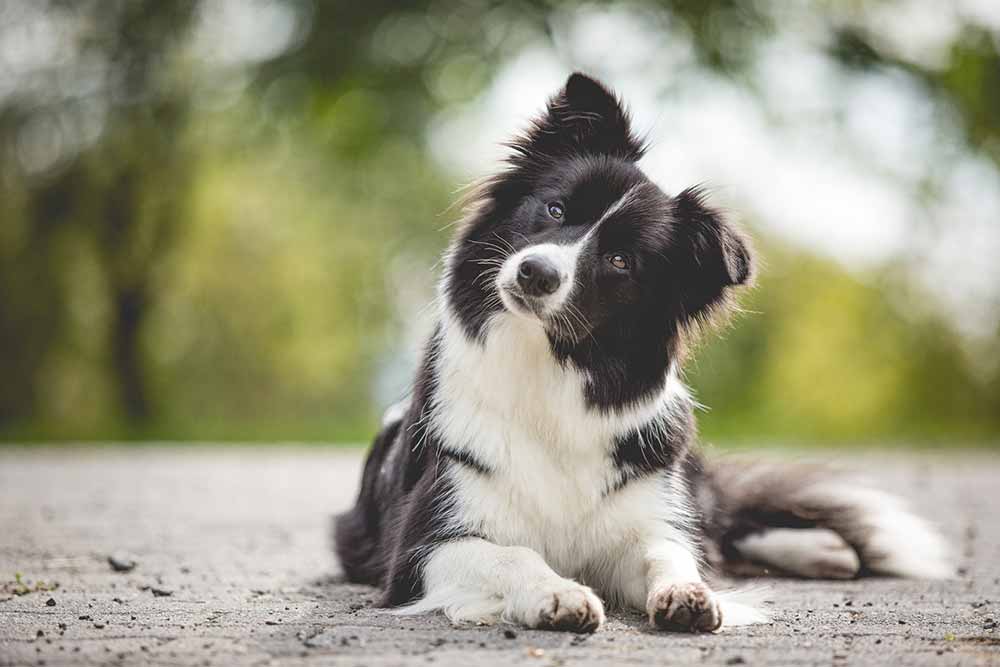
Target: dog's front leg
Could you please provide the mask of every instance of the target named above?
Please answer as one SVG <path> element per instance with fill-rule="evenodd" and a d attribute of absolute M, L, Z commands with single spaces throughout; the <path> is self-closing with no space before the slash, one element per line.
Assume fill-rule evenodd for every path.
<path fill-rule="evenodd" d="M 662 630 L 700 632 L 714 632 L 720 628 L 723 620 L 719 603 L 714 593 L 701 579 L 696 559 L 690 546 L 680 541 L 664 540 L 650 546 L 646 551 L 647 575 L 647 589 L 646 610 L 651 623 Z"/>
<path fill-rule="evenodd" d="M 590 588 L 560 576 L 549 567 L 538 553 L 526 547 L 503 547 L 478 538 L 466 538 L 437 545 L 428 557 L 423 569 L 425 597 L 413 607 L 419 610 L 442 609 L 453 622 L 492 623 L 500 619 L 534 628 L 593 633 L 605 620 L 603 604 Z"/>

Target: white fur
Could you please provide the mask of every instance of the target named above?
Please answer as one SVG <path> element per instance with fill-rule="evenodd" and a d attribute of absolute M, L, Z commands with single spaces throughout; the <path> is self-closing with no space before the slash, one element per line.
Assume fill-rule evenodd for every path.
<path fill-rule="evenodd" d="M 772 528 L 759 533 L 754 533 L 734 542 L 733 547 L 747 559 L 772 566 L 788 573 L 811 578 L 853 578 L 858 573 L 861 563 L 856 551 L 836 532 L 824 528 L 804 529 Z"/>
<path fill-rule="evenodd" d="M 523 260 L 529 257 L 540 257 L 545 259 L 560 272 L 560 284 L 556 291 L 542 298 L 546 313 L 553 313 L 561 310 L 569 298 L 575 285 L 575 275 L 578 259 L 586 239 L 570 245 L 548 243 L 532 245 L 512 255 L 505 259 L 496 279 L 500 294 L 508 310 L 518 313 L 524 310 L 511 299 L 509 291 L 516 285 L 519 267 Z"/>
<path fill-rule="evenodd" d="M 383 413 L 381 425 L 385 427 L 395 422 L 402 420 L 409 409 L 411 402 L 411 397 L 407 397 L 389 406 Z"/>
<path fill-rule="evenodd" d="M 492 470 L 488 477 L 460 465 L 448 469 L 455 487 L 446 518 L 456 534 L 472 532 L 490 540 L 459 540 L 435 549 L 427 558 L 424 573 L 426 597 L 406 609 L 407 613 L 441 608 L 455 621 L 486 623 L 505 618 L 532 625 L 537 606 L 556 593 L 568 606 L 594 602 L 584 583 L 594 587 L 605 599 L 643 611 L 651 587 L 701 580 L 685 526 L 693 521 L 678 479 L 667 473 L 638 480 L 611 494 L 620 474 L 608 461 L 616 437 L 658 421 L 669 420 L 689 398 L 685 388 L 671 371 L 660 394 L 626 409 L 603 412 L 588 407 L 584 399 L 588 376 L 553 359 L 541 322 L 503 312 L 488 323 L 484 343 L 470 340 L 452 313 L 443 308 L 440 350 L 434 364 L 439 386 L 428 422 L 429 430 L 455 450 L 465 450 Z"/>
<path fill-rule="evenodd" d="M 803 492 L 803 499 L 825 506 L 843 507 L 852 514 L 854 525 L 867 536 L 858 546 L 862 562 L 874 572 L 886 575 L 927 579 L 941 579 L 953 577 L 955 572 L 951 554 L 940 534 L 928 522 L 912 513 L 899 497 L 867 486 L 860 482 L 842 479 L 807 487 Z"/>
<path fill-rule="evenodd" d="M 766 623 L 771 620 L 766 613 L 762 611 L 761 605 L 769 599 L 766 588 L 749 589 L 715 592 L 721 608 L 725 626 L 742 626 Z"/>
<path fill-rule="evenodd" d="M 556 574 L 537 553 L 527 548 L 515 546 L 500 546 L 478 538 L 469 538 L 451 542 L 438 547 L 424 568 L 423 575 L 427 596 L 399 611 L 405 615 L 440 609 L 454 622 L 492 623 L 502 621 L 524 624 L 530 627 L 541 627 L 546 621 L 555 623 L 560 615 L 590 614 L 596 626 L 604 622 L 603 604 L 589 588 Z"/>

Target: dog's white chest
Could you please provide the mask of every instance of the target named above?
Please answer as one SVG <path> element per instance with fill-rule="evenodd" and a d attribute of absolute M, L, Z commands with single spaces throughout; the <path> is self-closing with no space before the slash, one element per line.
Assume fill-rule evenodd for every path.
<path fill-rule="evenodd" d="M 469 453 L 492 471 L 487 475 L 458 465 L 453 472 L 456 497 L 454 521 L 464 529 L 474 531 L 499 544 L 531 547 L 543 555 L 550 565 L 564 575 L 575 576 L 596 557 L 604 558 L 633 539 L 644 519 L 643 505 L 656 506 L 657 484 L 641 484 L 610 497 L 606 494 L 617 474 L 610 457 L 615 437 L 643 415 L 609 416 L 587 408 L 584 398 L 585 378 L 574 369 L 558 364 L 552 357 L 543 332 L 532 323 L 506 317 L 492 328 L 484 346 L 469 341 L 458 331 L 445 331 L 438 367 L 439 383 L 432 428 L 448 447 Z"/>

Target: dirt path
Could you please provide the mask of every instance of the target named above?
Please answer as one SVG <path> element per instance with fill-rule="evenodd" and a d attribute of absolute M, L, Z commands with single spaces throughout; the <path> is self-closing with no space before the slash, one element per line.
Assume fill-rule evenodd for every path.
<path fill-rule="evenodd" d="M 729 630 L 710 637 L 650 633 L 639 616 L 613 613 L 606 628 L 590 637 L 497 628 L 453 628 L 440 617 L 399 618 L 370 609 L 371 589 L 336 583 L 336 565 L 327 547 L 329 515 L 352 501 L 360 464 L 358 452 L 321 448 L 168 447 L 24 449 L 5 447 L 0 458 L 0 664 L 209 664 L 451 665 L 496 664 L 555 665 L 668 664 L 1000 664 L 1000 457 L 983 452 L 945 457 L 868 457 L 861 464 L 887 487 L 909 494 L 926 514 L 943 523 L 958 548 L 962 575 L 952 583 L 871 580 L 843 583 L 773 581 L 770 590 L 773 624 Z M 133 556 L 138 565 L 129 572 L 113 572 L 107 556 L 120 551 Z"/>

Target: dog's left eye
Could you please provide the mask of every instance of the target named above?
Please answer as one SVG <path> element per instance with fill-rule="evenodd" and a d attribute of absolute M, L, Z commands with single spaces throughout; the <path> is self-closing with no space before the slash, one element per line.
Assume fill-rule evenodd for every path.
<path fill-rule="evenodd" d="M 616 253 L 608 256 L 608 260 L 616 269 L 624 271 L 630 269 L 630 262 L 628 257 L 620 253 Z"/>
<path fill-rule="evenodd" d="M 565 214 L 564 207 L 560 204 L 555 202 L 547 204 L 547 210 L 549 215 L 554 219 L 559 220 L 563 218 Z"/>

